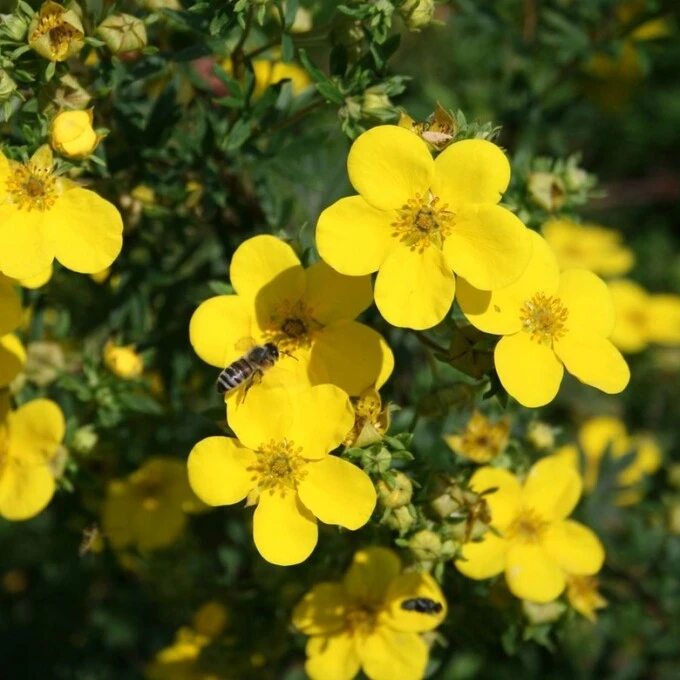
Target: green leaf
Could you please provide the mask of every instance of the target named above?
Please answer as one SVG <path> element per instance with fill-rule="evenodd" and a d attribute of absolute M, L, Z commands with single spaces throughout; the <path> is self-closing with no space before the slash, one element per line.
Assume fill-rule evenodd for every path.
<path fill-rule="evenodd" d="M 334 85 L 329 82 L 318 82 L 316 87 L 320 94 L 328 101 L 341 106 L 344 105 L 344 97 Z"/>

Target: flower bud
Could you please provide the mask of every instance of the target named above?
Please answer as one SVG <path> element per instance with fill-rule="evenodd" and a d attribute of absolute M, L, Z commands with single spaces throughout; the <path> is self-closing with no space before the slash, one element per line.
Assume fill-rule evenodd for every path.
<path fill-rule="evenodd" d="M 94 449 L 98 442 L 98 435 L 94 425 L 90 424 L 81 427 L 76 430 L 71 441 L 71 449 L 76 453 L 83 455 L 87 455 Z"/>
<path fill-rule="evenodd" d="M 50 131 L 50 142 L 53 149 L 65 156 L 71 158 L 83 158 L 94 152 L 100 140 L 92 126 L 93 118 L 92 108 L 86 111 L 66 111 L 57 115 L 52 123 Z"/>
<path fill-rule="evenodd" d="M 526 437 L 528 442 L 537 450 L 550 450 L 554 447 L 555 441 L 555 429 L 546 423 L 539 421 L 534 421 L 529 426 Z"/>
<path fill-rule="evenodd" d="M 84 45 L 84 32 L 81 20 L 76 10 L 72 9 L 67 9 L 55 2 L 48 0 L 33 17 L 28 30 L 28 43 L 30 47 L 42 56 L 51 61 L 58 62 L 64 61 L 81 50 Z"/>
<path fill-rule="evenodd" d="M 414 523 L 415 519 L 406 505 L 393 510 L 384 521 L 387 526 L 392 529 L 399 532 L 402 535 L 410 529 Z"/>
<path fill-rule="evenodd" d="M 377 88 L 369 88 L 364 94 L 361 103 L 361 115 L 365 118 L 369 118 L 384 122 L 389 122 L 394 118 L 395 108 L 389 97 L 384 92 Z"/>
<path fill-rule="evenodd" d="M 0 70 L 0 102 L 3 102 L 9 99 L 14 92 L 15 92 L 17 88 L 17 84 L 5 70 Z"/>
<path fill-rule="evenodd" d="M 382 505 L 386 508 L 396 509 L 409 504 L 411 500 L 413 489 L 411 481 L 407 476 L 400 472 L 394 473 L 394 482 L 391 486 L 386 480 L 381 480 L 377 486 L 378 494 Z"/>
<path fill-rule="evenodd" d="M 142 20 L 128 14 L 116 14 L 108 17 L 97 27 L 96 33 L 106 44 L 114 54 L 123 54 L 143 49 L 147 44 L 147 34 L 145 25 Z"/>
<path fill-rule="evenodd" d="M 435 4 L 434 0 L 406 0 L 399 10 L 402 17 L 407 27 L 412 31 L 418 31 L 428 26 L 434 18 Z"/>
<path fill-rule="evenodd" d="M 557 211 L 566 203 L 566 190 L 564 184 L 560 178 L 552 173 L 546 172 L 534 172 L 529 175 L 528 182 L 528 193 L 535 203 L 549 212 Z"/>
<path fill-rule="evenodd" d="M 142 357 L 136 353 L 134 345 L 122 346 L 116 346 L 109 339 L 104 348 L 103 360 L 106 367 L 115 375 L 124 379 L 131 379 L 139 377 L 143 371 L 144 366 Z"/>
<path fill-rule="evenodd" d="M 442 550 L 442 543 L 439 535 L 429 530 L 425 529 L 418 532 L 411 537 L 408 542 L 408 546 L 414 556 L 418 561 L 423 563 L 434 562 L 440 558 Z"/>
<path fill-rule="evenodd" d="M 27 32 L 29 23 L 27 18 L 15 15 L 0 15 L 0 37 L 6 38 L 12 41 L 19 42 L 23 42 Z"/>
<path fill-rule="evenodd" d="M 365 471 L 371 473 L 383 473 L 390 469 L 392 461 L 392 457 L 390 451 L 385 448 L 381 448 L 377 453 L 367 450 L 362 454 L 361 463 Z"/>
<path fill-rule="evenodd" d="M 28 345 L 26 365 L 24 370 L 29 380 L 39 386 L 44 387 L 55 381 L 61 372 L 65 370 L 66 366 L 66 360 L 64 352 L 62 348 L 58 343 L 46 341 L 40 342 L 33 342 Z"/>

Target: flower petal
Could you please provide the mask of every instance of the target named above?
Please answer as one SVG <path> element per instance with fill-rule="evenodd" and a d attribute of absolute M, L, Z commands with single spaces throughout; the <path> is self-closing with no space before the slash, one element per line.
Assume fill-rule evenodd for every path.
<path fill-rule="evenodd" d="M 371 328 L 355 321 L 340 321 L 326 327 L 319 334 L 312 348 L 309 366 L 310 378 L 313 384 L 327 382 L 336 385 L 352 396 L 358 396 L 368 387 L 378 384 L 382 385 L 392 372 L 394 365 L 394 357 L 383 337 Z"/>
<path fill-rule="evenodd" d="M 402 632 L 391 629 L 385 626 L 378 626 L 373 633 L 366 637 L 360 650 L 361 665 L 367 676 L 373 680 L 422 680 L 428 660 L 428 648 L 421 636 L 415 633 Z"/>
<path fill-rule="evenodd" d="M 580 335 L 589 335 L 607 338 L 612 333 L 615 323 L 615 310 L 610 291 L 604 281 L 590 271 L 574 269 L 561 272 L 557 295 L 568 310 L 567 327 L 570 332 Z"/>
<path fill-rule="evenodd" d="M 623 391 L 630 381 L 630 370 L 624 358 L 609 340 L 593 336 L 579 336 L 573 333 L 568 334 L 555 343 L 555 352 L 568 371 L 583 383 L 595 387 L 608 394 L 617 394 Z"/>
<path fill-rule="evenodd" d="M 188 468 L 189 482 L 194 492 L 201 500 L 211 506 L 229 505 L 242 501 L 255 485 L 252 472 L 247 469 L 256 463 L 256 457 L 252 450 L 245 447 L 236 439 L 218 436 L 205 438 L 194 446 L 188 458 Z"/>
<path fill-rule="evenodd" d="M 498 203 L 509 184 L 511 173 L 510 163 L 500 147 L 486 140 L 470 139 L 457 142 L 446 148 L 435 160 L 435 176 L 433 191 L 444 202 L 454 207 L 467 203 Z"/>
<path fill-rule="evenodd" d="M 528 231 L 532 246 L 531 257 L 524 272 L 517 281 L 502 289 L 493 291 L 484 291 L 476 288 L 463 278 L 458 277 L 456 298 L 467 319 L 476 327 L 485 332 L 502 335 L 507 335 L 518 332 L 521 327 L 520 312 L 525 301 L 533 297 L 536 293 L 541 292 L 549 296 L 556 292 L 559 281 L 559 271 L 555 257 L 544 239 L 535 232 Z"/>
<path fill-rule="evenodd" d="M 455 280 L 440 251 L 432 247 L 425 248 L 423 252 L 413 251 L 406 247 L 400 246 L 391 253 L 380 268 L 375 285 L 375 302 L 383 317 L 394 326 L 423 330 L 435 326 L 444 319 L 452 304 L 455 290 Z"/>
<path fill-rule="evenodd" d="M 253 399 L 250 394 L 245 400 L 231 402 L 227 410 L 227 420 L 230 427 L 243 445 L 253 450 L 258 450 L 263 444 L 273 440 L 278 442 L 287 439 L 293 439 L 292 432 L 294 418 L 293 393 L 282 388 L 260 389 Z M 307 412 L 308 420 L 312 411 Z M 300 447 L 300 442 L 296 441 L 296 445 Z"/>
<path fill-rule="evenodd" d="M 447 617 L 447 602 L 439 586 L 430 574 L 415 572 L 408 572 L 400 575 L 390 582 L 385 601 L 386 610 L 383 619 L 390 628 L 404 632 L 414 632 L 419 633 L 434 629 Z M 426 598 L 442 605 L 440 613 L 422 613 L 403 609 L 402 605 L 404 601 L 413 598 Z"/>
<path fill-rule="evenodd" d="M 464 205 L 455 214 L 455 224 L 452 231 L 445 239 L 443 250 L 447 266 L 473 286 L 482 290 L 495 290 L 506 287 L 518 280 L 528 266 L 532 250 L 532 243 L 530 232 L 516 216 L 505 208 L 492 204 Z"/>
<path fill-rule="evenodd" d="M 426 144 L 415 134 L 403 128 L 391 125 L 374 127 L 358 137 L 350 149 L 347 162 L 350 181 L 355 189 L 368 203 L 377 208 L 386 210 L 399 208 L 417 194 L 424 195 L 431 185 L 434 177 L 434 163 Z"/>
<path fill-rule="evenodd" d="M 604 548 L 595 533 L 587 527 L 577 522 L 570 520 L 554 523 L 549 529 L 542 542 L 543 547 L 552 558 L 558 564 L 569 574 L 590 575 L 597 573 L 603 565 L 605 556 Z"/>
<path fill-rule="evenodd" d="M 316 584 L 295 607 L 292 618 L 293 625 L 306 635 L 331 634 L 344 628 L 347 601 L 347 595 L 341 583 L 329 582 Z"/>
<path fill-rule="evenodd" d="M 400 574 L 402 567 L 399 557 L 393 550 L 387 548 L 374 546 L 358 550 L 354 555 L 352 563 L 345 574 L 343 581 L 346 592 L 357 601 L 378 604 L 382 604 L 386 595 L 390 582 Z"/>
<path fill-rule="evenodd" d="M 327 524 L 339 525 L 351 530 L 359 529 L 367 523 L 376 505 L 376 492 L 372 482 L 366 473 L 360 468 L 336 456 L 327 456 L 321 460 L 312 462 L 305 467 L 305 476 L 298 484 L 298 493 L 302 502 L 318 519 Z"/>
<path fill-rule="evenodd" d="M 45 270 L 33 276 L 20 279 L 19 282 L 22 287 L 30 289 L 37 289 L 43 286 L 51 280 L 54 268 L 52 262 Z"/>
<path fill-rule="evenodd" d="M 208 299 L 201 304 L 192 315 L 189 329 L 190 341 L 197 355 L 208 364 L 222 369 L 243 355 L 246 350 L 244 344 L 253 334 L 253 318 L 250 308 L 242 298 L 234 295 L 223 295 Z"/>
<path fill-rule="evenodd" d="M 501 531 L 513 521 L 519 509 L 521 489 L 519 482 L 515 476 L 507 470 L 486 466 L 477 470 L 470 479 L 470 487 L 480 494 L 491 489 L 496 489 L 491 493 L 484 495 L 485 499 L 491 512 L 491 524 Z"/>
<path fill-rule="evenodd" d="M 46 465 L 39 465 L 27 464 L 15 459 L 8 459 L 5 464 L 0 477 L 0 515 L 10 520 L 26 520 L 38 514 L 48 505 L 53 496 L 55 489 L 54 477 Z"/>
<path fill-rule="evenodd" d="M 480 542 L 467 542 L 462 547 L 461 558 L 454 561 L 456 567 L 463 575 L 476 580 L 483 580 L 494 576 L 502 572 L 505 566 L 505 558 L 509 542 L 488 531 Z"/>
<path fill-rule="evenodd" d="M 261 494 L 254 514 L 253 527 L 255 545 L 263 558 L 274 565 L 287 566 L 303 562 L 313 551 L 318 539 L 318 529 L 316 520 L 309 510 L 302 505 L 296 493 L 282 493 L 269 491 Z"/>
<path fill-rule="evenodd" d="M 15 282 L 0 274 L 0 335 L 5 335 L 18 328 L 22 321 L 22 311 L 21 300 L 16 288 Z"/>
<path fill-rule="evenodd" d="M 166 501 L 154 507 L 137 506 L 137 511 L 133 516 L 133 541 L 140 551 L 152 551 L 172 545 L 181 535 L 187 523 L 186 514 L 177 506 Z"/>
<path fill-rule="evenodd" d="M 54 258 L 54 253 L 47 240 L 45 221 L 45 213 L 37 211 L 19 212 L 13 204 L 0 205 L 0 242 L 2 246 L 0 250 L 0 272 L 11 278 L 20 279 L 35 276 L 49 267 Z"/>
<path fill-rule="evenodd" d="M 510 590 L 516 597 L 534 602 L 543 603 L 556 599 L 563 591 L 566 584 L 563 570 L 541 546 L 533 544 L 514 543 L 510 545 L 507 553 L 505 574 L 507 583 Z"/>
<path fill-rule="evenodd" d="M 53 401 L 46 399 L 34 399 L 8 415 L 9 435 L 8 456 L 22 462 L 35 464 L 40 463 L 45 463 L 53 457 L 64 438 L 65 432 L 65 419 L 60 407 Z"/>
<path fill-rule="evenodd" d="M 644 289 L 634 282 L 627 280 L 618 280 L 609 283 L 609 288 L 615 311 L 615 325 L 610 337 L 613 344 L 623 352 L 632 353 L 644 350 L 650 340 L 649 336 L 653 322 L 651 299 Z"/>
<path fill-rule="evenodd" d="M 351 632 L 343 632 L 335 635 L 313 637 L 308 641 L 306 652 L 308 657 L 305 666 L 306 673 L 311 680 L 353 680 L 360 670 L 360 663 L 355 640 Z"/>
<path fill-rule="evenodd" d="M 392 236 L 393 229 L 392 224 L 397 218 L 396 212 L 378 209 L 369 204 L 360 195 L 340 199 L 322 212 L 317 223 L 316 234 L 316 245 L 323 260 L 340 273 L 353 276 L 364 275 L 377 271 L 391 250 L 398 244 Z"/>
<path fill-rule="evenodd" d="M 667 345 L 676 345 L 680 343 L 680 296 L 669 294 L 658 294 L 651 296 L 649 312 L 649 337 L 652 342 Z"/>
<path fill-rule="evenodd" d="M 499 379 L 508 393 L 525 407 L 540 407 L 552 401 L 559 390 L 563 375 L 563 367 L 552 348 L 531 339 L 528 333 L 521 331 L 515 334 L 503 337 L 495 347 L 494 360 Z"/>
<path fill-rule="evenodd" d="M 533 465 L 522 488 L 521 498 L 523 506 L 537 511 L 543 519 L 550 521 L 562 519 L 566 517 L 572 512 L 579 500 L 582 492 L 582 480 L 572 461 L 564 456 L 551 455 L 544 458 Z"/>
<path fill-rule="evenodd" d="M 122 248 L 123 221 L 116 207 L 93 192 L 82 188 L 74 188 L 64 192 L 45 217 L 50 239 L 53 243 L 55 257 L 66 268 L 81 273 L 97 273 L 109 267 L 119 254 Z M 44 271 L 47 266 L 42 266 L 39 271 Z"/>
<path fill-rule="evenodd" d="M 26 361 L 26 351 L 23 345 L 17 336 L 13 334 L 8 334 L 0 338 L 0 388 L 8 386 L 21 371 Z"/>

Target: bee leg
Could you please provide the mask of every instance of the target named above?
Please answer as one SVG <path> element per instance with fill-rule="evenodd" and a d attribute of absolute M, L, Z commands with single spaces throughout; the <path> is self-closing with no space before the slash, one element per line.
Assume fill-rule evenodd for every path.
<path fill-rule="evenodd" d="M 263 376 L 263 372 L 258 369 L 253 374 L 251 378 L 246 385 L 244 391 L 241 403 L 244 403 L 248 392 L 254 384 L 261 384 Z"/>

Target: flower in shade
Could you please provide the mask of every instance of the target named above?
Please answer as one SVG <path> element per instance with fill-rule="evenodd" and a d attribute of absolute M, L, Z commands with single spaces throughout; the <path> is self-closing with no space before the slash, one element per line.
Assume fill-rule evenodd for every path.
<path fill-rule="evenodd" d="M 352 396 L 357 396 L 369 386 L 380 387 L 391 374 L 394 364 L 393 355 L 382 335 L 353 319 L 373 302 L 369 277 L 352 277 L 339 274 L 321 261 L 305 269 L 291 246 L 272 236 L 262 235 L 247 240 L 235 251 L 230 268 L 231 283 L 237 294 L 213 297 L 202 303 L 193 315 L 190 325 L 190 340 L 197 354 L 209 364 L 221 370 L 246 353 L 253 344 L 275 342 L 281 353 L 276 365 L 265 373 L 261 381 L 262 387 L 289 386 L 295 383 L 310 385 L 330 383 L 337 385 Z M 248 400 L 259 390 L 259 379 L 249 394 Z"/>
<path fill-rule="evenodd" d="M 332 267 L 343 274 L 357 276 L 378 272 L 375 287 L 375 301 L 383 317 L 393 325 L 421 330 L 432 327 L 444 319 L 452 304 L 456 285 L 455 273 L 484 291 L 500 289 L 516 281 L 526 268 L 531 252 L 529 233 L 517 217 L 498 204 L 510 180 L 510 164 L 501 149 L 489 141 L 476 139 L 464 140 L 451 145 L 433 160 L 426 143 L 415 134 L 401 127 L 386 125 L 366 131 L 353 144 L 348 157 L 349 179 L 359 195 L 340 199 L 321 214 L 317 225 L 316 240 L 321 257 Z"/>
<path fill-rule="evenodd" d="M 65 433 L 65 421 L 62 411 L 55 402 L 45 399 L 36 399 L 25 404 L 15 411 L 9 410 L 7 402 L 0 404 L 0 516 L 10 520 L 25 520 L 37 515 L 50 503 L 55 491 L 55 478 L 50 466 L 57 456 Z"/>
<path fill-rule="evenodd" d="M 638 284 L 630 280 L 622 279 L 610 282 L 609 287 L 616 312 L 616 322 L 611 337 L 612 342 L 623 352 L 632 353 L 642 351 L 651 343 L 671 346 L 680 344 L 680 296 L 672 294 L 650 294 Z"/>
<path fill-rule="evenodd" d="M 632 460 L 617 473 L 616 482 L 620 490 L 616 496 L 616 504 L 627 505 L 640 501 L 643 495 L 638 487 L 645 477 L 657 471 L 662 464 L 662 454 L 657 440 L 651 435 L 642 433 L 631 436 L 627 431 L 625 424 L 617 418 L 608 416 L 591 418 L 581 426 L 578 433 L 578 444 L 568 444 L 558 449 L 555 454 L 563 457 L 578 470 L 580 466 L 579 449 L 583 454 L 584 466 L 583 470 L 584 486 L 587 491 L 592 491 L 597 486 L 600 468 L 604 456 L 608 453 L 614 461 L 619 460 L 625 456 L 632 454 Z"/>
<path fill-rule="evenodd" d="M 455 453 L 476 463 L 482 464 L 487 463 L 504 451 L 508 444 L 510 431 L 510 423 L 507 417 L 502 418 L 495 424 L 481 412 L 474 410 L 462 435 L 449 435 L 444 437 L 447 444 Z"/>
<path fill-rule="evenodd" d="M 485 496 L 491 515 L 491 525 L 494 531 L 487 531 L 479 542 L 469 542 L 463 545 L 461 558 L 454 562 L 460 573 L 474 579 L 487 579 L 503 572 L 509 589 L 516 597 L 536 602 L 548 602 L 560 596 L 565 588 L 567 575 L 591 575 L 599 572 L 604 560 L 604 550 L 597 536 L 587 527 L 568 518 L 581 496 L 582 480 L 574 466 L 562 457 L 550 456 L 536 463 L 531 469 L 524 483 L 507 470 L 487 466 L 476 471 L 470 481 L 470 488 L 479 493 L 492 488 L 497 490 Z"/>
<path fill-rule="evenodd" d="M 17 336 L 11 333 L 21 325 L 23 312 L 20 297 L 15 287 L 15 282 L 0 274 L 0 388 L 8 386 L 21 371 L 26 361 L 26 350 Z"/>
<path fill-rule="evenodd" d="M 54 174 L 53 156 L 49 145 L 41 146 L 26 164 L 10 161 L 0 151 L 0 241 L 4 245 L 0 251 L 0 270 L 7 276 L 19 279 L 31 277 L 45 273 L 55 258 L 66 268 L 83 273 L 97 272 L 110 265 L 121 251 L 123 226 L 119 212 L 113 205 L 93 192 L 82 188 L 72 181 Z"/>
<path fill-rule="evenodd" d="M 293 96 L 297 96 L 312 85 L 312 81 L 307 72 L 301 67 L 294 63 L 287 63 L 279 60 L 260 59 L 252 61 L 252 65 L 255 82 L 252 97 L 254 101 L 260 98 L 270 86 L 275 85 L 285 80 L 290 81 L 291 89 Z M 231 59 L 225 59 L 221 64 L 222 68 L 229 74 L 233 74 L 233 69 Z"/>
<path fill-rule="evenodd" d="M 596 611 L 606 607 L 608 603 L 606 599 L 600 594 L 598 587 L 598 580 L 595 576 L 573 575 L 567 576 L 567 599 L 571 607 L 593 623 L 595 622 L 597 617 Z"/>
<path fill-rule="evenodd" d="M 131 379 L 138 378 L 142 374 L 144 367 L 143 359 L 141 355 L 137 353 L 134 345 L 121 346 L 114 344 L 110 339 L 106 344 L 103 351 L 103 361 L 108 370 L 118 377 L 125 379 Z"/>
<path fill-rule="evenodd" d="M 168 547 L 180 537 L 187 523 L 186 513 L 196 513 L 204 511 L 205 507 L 196 497 L 189 486 L 186 467 L 180 460 L 153 456 L 126 478 L 113 480 L 109 483 L 103 511 L 103 524 L 104 532 L 115 550 L 134 547 L 144 551 Z"/>
<path fill-rule="evenodd" d="M 311 680 L 351 680 L 362 670 L 370 680 L 418 680 L 423 677 L 428 659 L 428 646 L 420 634 L 437 628 L 446 617 L 447 603 L 438 585 L 428 573 L 404 572 L 399 557 L 391 550 L 380 547 L 368 547 L 357 552 L 341 582 L 323 582 L 314 586 L 296 607 L 293 613 L 293 624 L 308 637 L 305 669 Z M 422 613 L 404 607 L 404 602 L 414 598 L 426 598 L 439 605 L 438 612 Z"/>
<path fill-rule="evenodd" d="M 565 368 L 581 382 L 611 394 L 620 393 L 631 379 L 628 365 L 609 339 L 615 324 L 614 307 L 606 284 L 593 273 L 585 270 L 571 269 L 560 273 L 554 255 L 545 240 L 532 231 L 533 249 L 529 266 L 517 282 L 499 291 L 487 292 L 480 290 L 467 281 L 459 281 L 458 300 L 465 315 L 471 323 L 482 331 L 503 336 L 494 350 L 494 362 L 499 379 L 508 393 L 524 406 L 537 407 L 549 403 L 558 393 Z"/>
<path fill-rule="evenodd" d="M 189 480 L 196 494 L 206 503 L 213 506 L 230 505 L 248 499 L 248 504 L 257 503 L 253 523 L 254 542 L 259 552 L 269 562 L 280 565 L 296 564 L 305 560 L 316 546 L 318 535 L 317 520 L 355 530 L 366 524 L 376 505 L 376 492 L 370 479 L 364 471 L 330 452 L 340 445 L 355 420 L 347 394 L 334 385 L 321 385 L 297 391 L 278 389 L 263 390 L 256 398 L 249 398 L 237 409 L 228 409 L 228 424 L 239 439 L 217 436 L 204 439 L 193 448 L 188 460 Z"/>
<path fill-rule="evenodd" d="M 542 234 L 555 254 L 560 269 L 576 268 L 589 270 L 604 277 L 617 276 L 627 273 L 635 265 L 635 255 L 633 251 L 622 244 L 622 236 L 618 231 L 593 224 L 580 224 L 564 218 L 547 221 L 542 227 Z"/>

